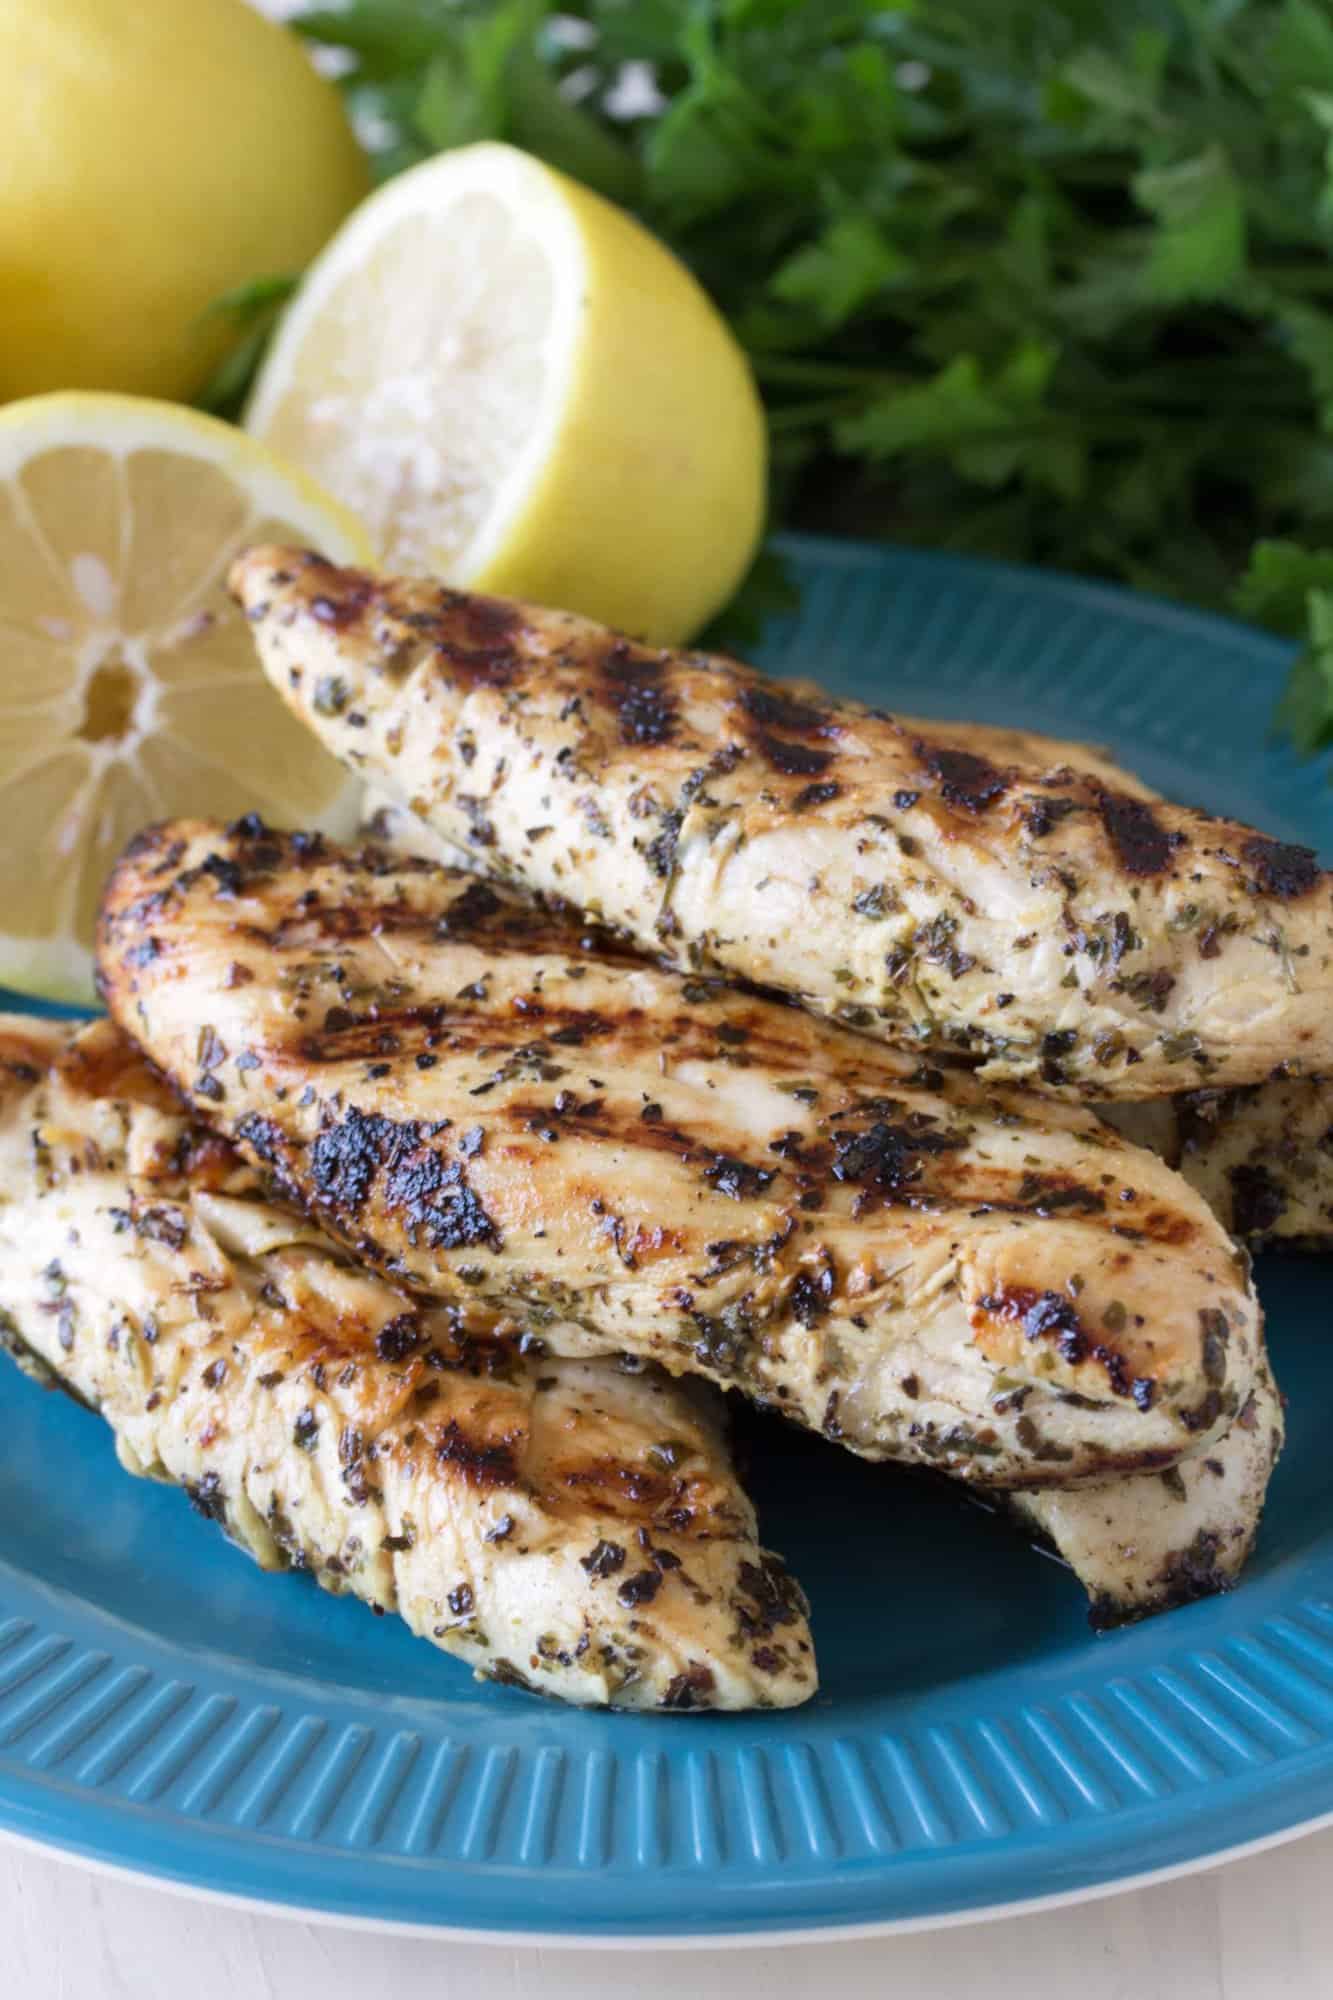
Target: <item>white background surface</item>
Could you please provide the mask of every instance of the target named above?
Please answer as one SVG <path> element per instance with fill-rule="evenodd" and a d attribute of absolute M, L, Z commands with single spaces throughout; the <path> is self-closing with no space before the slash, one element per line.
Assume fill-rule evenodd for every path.
<path fill-rule="evenodd" d="M 1206 1874 L 1065 1910 L 990 1924 L 860 1943 L 703 1953 L 558 1951 L 477 1946 L 349 1931 L 245 1913 L 94 1875 L 79 1866 L 0 1845 L 0 1995 L 5 2000 L 465 2000 L 686 2000 L 974 2000 L 1329 2000 L 1333 1993 L 1333 1829 Z"/>

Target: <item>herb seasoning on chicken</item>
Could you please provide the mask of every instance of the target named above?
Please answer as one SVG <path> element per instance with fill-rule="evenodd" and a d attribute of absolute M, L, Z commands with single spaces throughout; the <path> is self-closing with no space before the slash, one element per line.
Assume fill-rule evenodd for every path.
<path fill-rule="evenodd" d="M 1266 1356 L 1260 1357 L 1250 1395 L 1228 1431 L 1207 1448 L 1161 1473 L 1101 1484 L 1008 1495 L 1013 1513 L 1061 1554 L 1090 1594 L 1092 1624 L 1104 1628 L 1231 1589 L 1252 1548 L 1285 1429 L 1282 1405 Z"/>
<path fill-rule="evenodd" d="M 306 1220 L 266 1202 L 252 1169 L 213 1135 L 193 1126 L 109 1022 L 78 1031 L 10 1016 L 0 1023 L 0 1331 L 19 1363 L 102 1411 L 127 1469 L 182 1483 L 197 1508 L 266 1566 L 308 1569 L 327 1590 L 352 1592 L 493 1678 L 579 1703 L 673 1709 L 787 1706 L 807 1699 L 817 1684 L 802 1595 L 779 1561 L 756 1544 L 754 1512 L 728 1460 L 714 1392 L 604 1360 L 558 1360 L 532 1352 L 483 1311 L 425 1307 L 355 1266 Z M 234 1066 L 218 1041 L 210 1076 Z"/>
<path fill-rule="evenodd" d="M 254 549 L 233 566 L 232 586 L 253 622 L 263 666 L 291 707 L 352 768 L 409 804 L 478 869 L 565 901 L 690 970 L 713 970 L 770 985 L 865 1032 L 907 1047 L 943 1041 L 982 1066 L 984 1076 L 1110 1100 L 1261 1081 L 1280 1066 L 1313 1074 L 1333 1063 L 1333 887 L 1309 850 L 1111 785 L 1090 771 L 1036 771 L 855 703 L 791 691 L 730 660 L 644 649 L 574 616 L 341 569 L 296 550 Z M 335 711 L 319 694 L 332 675 L 347 695 Z"/>
<path fill-rule="evenodd" d="M 1157 1159 L 1123 1143 L 1089 1110 L 943 1073 L 774 1001 L 655 968 L 557 917 L 426 862 L 345 854 L 310 836 L 275 836 L 252 818 L 228 830 L 184 821 L 141 835 L 116 868 L 103 909 L 99 969 L 111 1011 L 210 1124 L 234 1137 L 367 1262 L 426 1293 L 513 1309 L 596 1352 L 622 1348 L 739 1388 L 868 1455 L 924 1463 L 989 1486 L 1062 1484 L 1169 1465 L 1221 1435 L 1249 1395 L 1258 1351 L 1259 1315 L 1244 1263 L 1202 1201 Z M 201 1071 L 205 1025 L 228 1059 Z"/>

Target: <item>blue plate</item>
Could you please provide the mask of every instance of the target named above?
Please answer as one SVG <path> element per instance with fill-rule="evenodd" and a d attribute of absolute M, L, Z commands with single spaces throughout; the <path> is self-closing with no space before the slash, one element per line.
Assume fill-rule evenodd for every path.
<path fill-rule="evenodd" d="M 1255 1559 L 1238 1591 L 1135 1628 L 1093 1638 L 1073 1579 L 968 1500 L 756 1421 L 747 1426 L 764 1526 L 811 1592 L 824 1689 L 809 1708 L 775 1716 L 660 1718 L 577 1713 L 489 1686 L 388 1622 L 294 1579 L 266 1579 L 173 1493 L 126 1479 L 98 1420 L 7 1372 L 0 1472 L 0 1827 L 185 1885 L 338 1915 L 506 1934 L 692 1939 L 926 1920 L 1097 1887 L 1198 1861 L 1333 1812 L 1333 1461 L 1322 1426 L 1333 1405 L 1325 1268 L 1295 1259 L 1260 1268 L 1277 1373 L 1290 1398 L 1290 1436 Z M 767 634 L 764 662 L 907 710 L 1031 725 L 1112 745 L 1160 787 L 1333 850 L 1333 798 L 1325 772 L 1264 744 L 1288 649 L 1243 628 L 1090 584 L 945 558 L 796 539 L 803 610 Z"/>

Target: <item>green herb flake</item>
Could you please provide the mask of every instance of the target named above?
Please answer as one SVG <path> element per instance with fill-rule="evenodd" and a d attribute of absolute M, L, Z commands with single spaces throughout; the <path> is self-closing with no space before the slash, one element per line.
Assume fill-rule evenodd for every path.
<path fill-rule="evenodd" d="M 316 682 L 312 697 L 312 706 L 316 714 L 330 718 L 340 716 L 347 704 L 348 692 L 345 683 L 340 676 L 331 674 L 320 677 Z"/>

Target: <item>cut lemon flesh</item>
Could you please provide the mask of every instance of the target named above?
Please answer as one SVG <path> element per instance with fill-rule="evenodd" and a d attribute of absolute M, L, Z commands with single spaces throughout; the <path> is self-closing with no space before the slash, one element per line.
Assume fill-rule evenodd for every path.
<path fill-rule="evenodd" d="M 503 144 L 484 143 L 439 156 L 389 182 L 359 208 L 318 260 L 283 322 L 257 383 L 246 427 L 312 472 L 362 519 L 387 567 L 566 607 L 663 641 L 683 639 L 727 597 L 750 559 L 761 526 L 765 477 L 764 423 L 746 359 L 686 267 L 628 215 L 535 159 Z"/>
<path fill-rule="evenodd" d="M 91 947 L 101 884 L 123 844 L 145 823 L 182 813 L 232 817 L 254 808 L 278 823 L 346 828 L 355 816 L 355 793 L 333 761 L 275 700 L 259 670 L 247 626 L 224 589 L 228 562 L 250 541 L 297 541 L 340 561 L 365 561 L 369 549 L 357 524 L 309 480 L 231 427 L 176 406 L 110 395 L 56 393 L 0 410 L 0 981 L 61 1000 L 91 998 Z"/>

